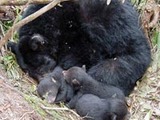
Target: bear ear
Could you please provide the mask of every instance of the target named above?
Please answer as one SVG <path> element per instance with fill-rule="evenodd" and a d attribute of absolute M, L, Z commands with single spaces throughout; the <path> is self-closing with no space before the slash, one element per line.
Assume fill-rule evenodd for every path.
<path fill-rule="evenodd" d="M 80 86 L 80 82 L 76 79 L 73 79 L 72 82 L 73 86 Z"/>
<path fill-rule="evenodd" d="M 52 82 L 57 83 L 57 82 L 52 76 L 51 80 Z"/>
<path fill-rule="evenodd" d="M 67 76 L 67 71 L 65 70 L 63 70 L 62 73 L 64 76 Z"/>
<path fill-rule="evenodd" d="M 86 73 L 86 65 L 83 65 L 82 68 Z"/>

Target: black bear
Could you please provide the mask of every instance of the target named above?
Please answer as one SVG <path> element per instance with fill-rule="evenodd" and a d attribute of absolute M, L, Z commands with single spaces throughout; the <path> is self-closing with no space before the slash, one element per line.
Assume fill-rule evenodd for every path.
<path fill-rule="evenodd" d="M 46 73 L 50 72 L 56 65 L 56 61 L 47 54 L 41 54 L 43 53 L 37 54 L 35 54 L 39 52 L 34 51 L 33 53 L 29 51 L 28 50 L 26 56 L 27 54 L 32 55 L 30 54 L 34 55 L 31 57 L 30 55 L 30 59 L 25 59 L 22 54 L 19 50 L 19 49 L 18 45 L 19 47 L 21 43 L 22 42 L 24 46 L 24 49 L 28 49 L 29 50 L 28 45 L 26 45 L 26 44 L 21 38 L 21 40 L 18 44 L 11 42 L 9 42 L 7 47 L 14 53 L 15 53 L 17 61 L 20 67 L 32 77 L 38 80 L 38 82 L 40 82 L 40 78 Z M 34 41 L 38 41 L 41 36 L 40 35 L 38 39 L 34 39 Z M 28 64 L 24 61 L 27 60 Z M 30 44 L 31 46 L 33 45 L 31 44 Z M 33 44 L 35 44 L 34 42 Z M 24 51 L 25 53 L 25 50 Z"/>
<path fill-rule="evenodd" d="M 93 94 L 99 97 L 100 98 L 106 99 L 111 98 L 116 98 L 121 100 L 122 101 L 126 102 L 125 97 L 123 93 L 119 88 L 109 85 L 104 84 L 95 80 L 90 76 L 86 73 L 84 69 L 79 67 L 73 67 L 67 70 L 68 71 L 63 71 L 64 78 L 67 82 L 67 83 L 73 87 L 74 93 L 76 93 L 76 95 L 69 101 L 68 105 L 70 108 L 74 108 L 75 104 L 76 104 L 78 99 L 84 94 Z"/>
<path fill-rule="evenodd" d="M 62 73 L 63 69 L 61 67 L 57 66 L 52 72 L 48 73 L 47 72 L 44 76 L 39 79 L 40 81 L 37 87 L 37 91 L 41 98 L 44 99 L 44 98 L 50 103 L 54 103 L 63 102 L 61 101 L 65 102 L 69 102 L 73 96 L 74 94 L 74 92 L 72 88 L 68 84 L 67 85 L 65 81 Z"/>
<path fill-rule="evenodd" d="M 61 66 L 65 70 L 71 68 L 69 67 L 86 65 L 87 73 L 91 76 L 96 80 L 106 84 L 115 86 L 119 88 L 127 95 L 131 92 L 136 84 L 136 81 L 140 79 L 145 72 L 150 63 L 151 59 L 150 48 L 139 23 L 138 16 L 136 11 L 131 4 L 129 0 L 125 0 L 124 4 L 117 0 L 111 0 L 111 4 L 107 5 L 105 0 L 76 0 L 72 1 L 63 2 L 31 22 L 27 24 L 20 28 L 19 33 L 19 41 L 17 45 L 13 45 L 12 48 L 17 47 L 16 54 L 17 59 L 23 59 L 17 61 L 23 61 L 22 64 L 24 64 L 26 71 L 32 76 L 37 76 L 37 74 L 43 74 L 53 70 L 55 66 Z M 27 9 L 23 15 L 23 19 L 24 18 L 42 8 L 45 5 L 30 5 Z M 34 71 L 32 70 L 38 71 L 36 75 L 29 70 Z M 56 61 L 53 63 L 51 62 Z"/>
<path fill-rule="evenodd" d="M 124 101 L 123 101 L 119 99 L 114 98 L 102 99 L 92 94 L 86 94 L 81 97 L 80 97 L 75 106 L 75 108 L 78 114 L 84 118 L 84 120 L 128 120 L 129 114 L 127 107 Z"/>

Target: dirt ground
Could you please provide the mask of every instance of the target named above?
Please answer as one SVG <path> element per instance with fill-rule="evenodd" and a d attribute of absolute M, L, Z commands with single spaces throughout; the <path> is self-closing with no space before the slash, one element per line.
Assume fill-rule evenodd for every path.
<path fill-rule="evenodd" d="M 0 120 L 42 120 L 42 119 L 39 114 L 36 113 L 36 112 L 23 97 L 23 96 L 20 91 L 19 91 L 11 85 L 10 84 L 6 78 L 3 71 L 1 69 L 0 71 Z"/>
<path fill-rule="evenodd" d="M 41 98 L 37 95 L 36 88 L 36 82 L 25 74 L 21 70 L 17 64 L 14 55 L 9 52 L 6 48 L 2 48 L 0 52 L 0 120 L 80 120 L 81 118 L 77 115 L 75 111 L 69 109 L 62 103 L 58 105 L 48 104 L 45 100 L 41 100 Z M 153 18 L 154 13 L 160 13 L 156 11 L 152 12 L 147 11 L 141 13 L 141 17 L 143 22 L 143 26 L 152 25 L 149 29 L 145 29 L 146 36 L 147 36 L 151 44 L 152 52 L 152 62 L 146 73 L 141 80 L 141 82 L 137 82 L 137 85 L 132 93 L 127 99 L 129 107 L 130 114 L 131 116 L 130 120 L 160 120 L 160 45 L 159 43 L 159 48 L 155 45 L 152 44 L 152 37 L 148 31 L 152 28 L 157 29 L 159 33 L 159 38 L 158 38 L 160 44 L 160 18 L 158 16 L 158 22 L 153 19 L 155 21 L 148 21 Z M 155 4 L 149 4 L 142 8 L 145 10 L 145 7 L 152 8 L 151 11 L 153 10 Z M 147 24 L 151 22 L 153 24 Z M 0 17 L 1 18 L 2 13 Z M 149 0 L 152 1 L 154 0 Z"/>
<path fill-rule="evenodd" d="M 20 70 L 22 73 L 22 74 L 21 78 L 18 79 L 14 78 L 7 78 L 6 76 L 6 72 L 0 68 L 0 120 L 46 120 L 78 120 L 80 119 L 77 113 L 69 109 L 62 104 L 63 105 L 51 105 L 47 103 L 46 102 L 45 100 L 41 100 L 40 96 L 39 98 L 36 92 L 36 84 L 34 80 L 30 78 L 26 75 Z M 23 78 L 23 80 L 21 79 L 22 78 Z"/>

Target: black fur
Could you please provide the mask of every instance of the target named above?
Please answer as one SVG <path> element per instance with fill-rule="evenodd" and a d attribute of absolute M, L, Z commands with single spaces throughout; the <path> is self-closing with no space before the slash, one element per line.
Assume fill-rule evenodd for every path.
<path fill-rule="evenodd" d="M 38 80 L 39 83 L 40 80 L 39 79 L 46 73 L 51 72 L 56 65 L 56 61 L 47 54 L 41 53 L 36 52 L 38 51 L 34 51 L 32 55 L 32 52 L 28 51 L 26 52 L 26 56 L 28 56 L 28 58 L 31 58 L 29 59 L 25 59 L 22 54 L 19 50 L 18 47 L 20 43 L 18 44 L 11 42 L 8 43 L 8 48 L 11 49 L 12 52 L 15 53 L 17 60 L 18 63 L 20 67 L 32 77 Z M 25 45 L 25 42 L 23 47 L 27 47 L 24 49 L 28 49 L 29 45 Z M 31 46 L 29 47 L 32 47 L 32 44 L 30 44 Z M 27 63 L 24 61 L 27 60 Z M 22 39 L 21 43 L 23 41 Z M 34 42 L 33 44 L 35 44 Z M 28 55 L 29 53 L 29 56 Z"/>
<path fill-rule="evenodd" d="M 68 83 L 72 86 L 75 92 L 77 92 L 77 95 L 74 96 L 68 104 L 68 106 L 73 109 L 78 99 L 84 94 L 93 94 L 99 97 L 104 99 L 113 98 L 117 98 L 125 102 L 126 102 L 125 97 L 123 93 L 119 88 L 109 85 L 104 84 L 95 80 L 85 72 L 82 68 L 78 67 L 73 67 L 66 71 L 63 71 L 64 78 L 67 82 Z"/>
<path fill-rule="evenodd" d="M 74 92 L 73 94 L 73 89 L 67 84 L 66 83 L 63 77 L 62 70 L 64 70 L 60 67 L 58 66 L 50 73 L 46 74 L 42 77 L 40 78 L 40 82 L 37 87 L 37 90 L 38 94 L 42 97 L 40 98 L 44 98 L 50 103 L 54 103 L 63 102 L 61 101 L 66 102 L 70 101 L 70 100 L 73 96 Z"/>
<path fill-rule="evenodd" d="M 106 84 L 115 86 L 119 88 L 127 95 L 131 92 L 136 84 L 136 81 L 142 77 L 148 66 L 151 60 L 150 53 L 150 49 L 146 39 L 139 23 L 137 12 L 135 11 L 133 7 L 128 0 L 125 0 L 124 5 L 118 0 L 112 0 L 109 6 L 106 4 L 106 0 L 79 0 L 75 2 L 65 2 L 61 3 L 61 6 L 57 6 L 39 17 L 35 20 L 23 26 L 19 31 L 19 41 L 16 49 L 21 54 L 16 54 L 17 59 L 23 59 L 21 63 L 27 65 L 27 70 L 30 71 L 30 69 L 36 70 L 39 75 L 44 74 L 44 73 L 54 69 L 55 65 L 52 62 L 52 58 L 56 65 L 60 66 L 64 69 L 67 69 L 73 66 L 81 66 L 85 64 L 87 69 L 87 73 L 97 80 Z M 23 15 L 23 18 L 33 13 L 45 5 L 30 5 Z M 44 40 L 44 42 L 34 42 L 38 38 L 43 38 L 39 41 Z M 33 72 L 29 72 L 31 76 L 35 76 Z M 40 67 L 42 72 L 38 72 Z M 36 35 L 41 37 L 33 37 Z M 46 63 L 46 56 L 48 61 Z"/>
<path fill-rule="evenodd" d="M 79 99 L 76 104 L 75 108 L 78 114 L 84 118 L 84 120 L 127 120 L 128 118 L 129 113 L 126 106 L 125 102 L 119 99 L 114 98 L 102 99 L 92 94 L 86 94 L 79 98 Z"/>

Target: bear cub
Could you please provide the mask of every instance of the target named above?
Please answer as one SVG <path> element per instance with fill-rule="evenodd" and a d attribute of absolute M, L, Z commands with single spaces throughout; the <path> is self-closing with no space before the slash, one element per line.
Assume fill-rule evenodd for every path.
<path fill-rule="evenodd" d="M 124 101 L 119 99 L 115 98 L 102 99 L 92 94 L 85 94 L 81 97 L 80 97 L 76 104 L 75 108 L 77 112 L 80 116 L 84 118 L 84 120 L 128 120 L 129 116 L 128 117 L 129 113 L 127 107 Z"/>
<path fill-rule="evenodd" d="M 68 85 L 64 79 L 62 72 L 64 70 L 60 67 L 58 66 L 51 72 L 46 74 L 38 80 L 40 81 L 37 87 L 37 91 L 39 95 L 42 99 L 46 99 L 49 103 L 53 103 L 66 102 L 70 101 L 70 100 L 73 96 L 73 91 L 72 87 Z"/>
<path fill-rule="evenodd" d="M 125 97 L 122 91 L 118 88 L 110 85 L 106 85 L 100 82 L 95 80 L 89 75 L 85 72 L 85 68 L 75 67 L 73 67 L 65 71 L 63 71 L 64 78 L 69 85 L 74 88 L 73 89 L 75 94 L 73 98 L 71 99 L 67 105 L 71 108 L 76 110 L 79 115 L 84 117 L 85 120 L 126 120 L 128 113 L 127 105 Z"/>
<path fill-rule="evenodd" d="M 101 98 L 105 99 L 112 98 L 116 98 L 121 100 L 125 102 L 126 102 L 124 93 L 118 88 L 110 85 L 107 85 L 95 80 L 89 75 L 85 72 L 85 68 L 75 67 L 73 67 L 65 71 L 63 71 L 64 78 L 68 84 L 72 86 L 74 91 L 77 94 L 71 99 L 72 100 L 68 103 L 69 107 L 74 108 L 76 102 L 79 98 L 80 97 L 84 94 L 93 94 Z"/>

